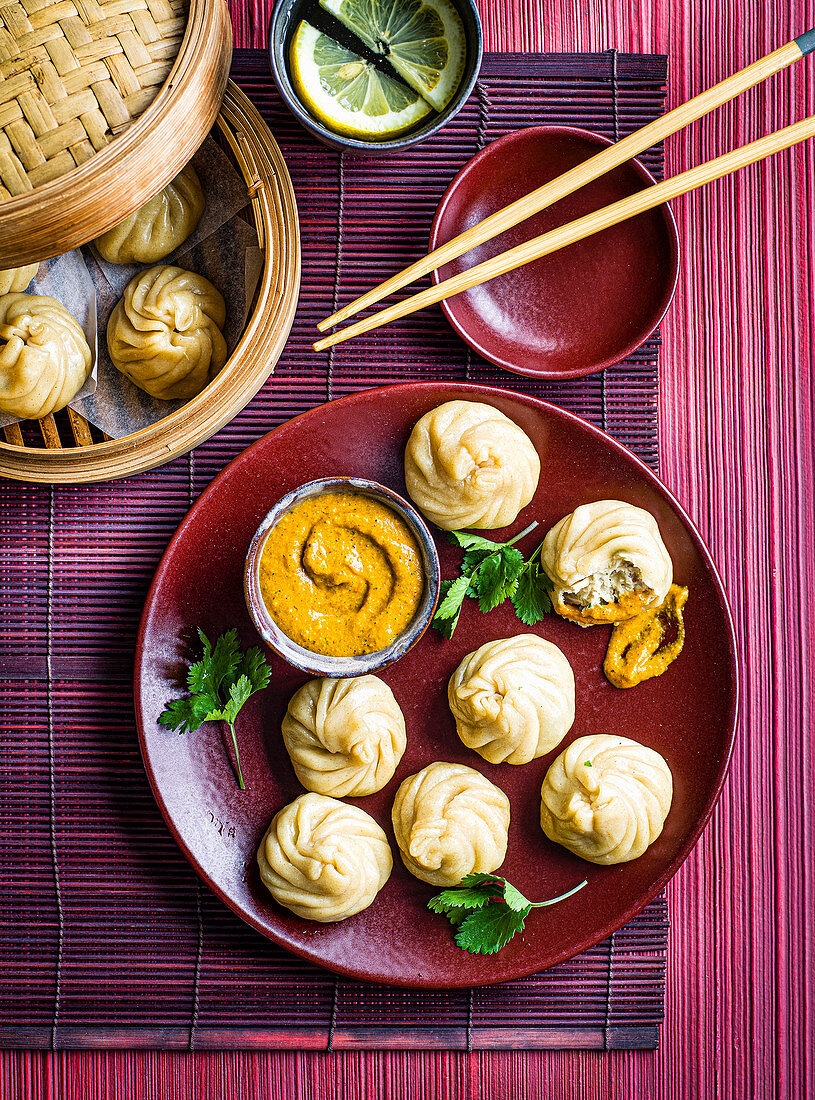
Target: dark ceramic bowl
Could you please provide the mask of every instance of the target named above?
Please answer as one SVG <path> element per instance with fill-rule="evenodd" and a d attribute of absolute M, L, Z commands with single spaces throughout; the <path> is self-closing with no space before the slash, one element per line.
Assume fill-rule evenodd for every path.
<path fill-rule="evenodd" d="M 264 518 L 253 538 L 247 555 L 244 574 L 244 590 L 248 610 L 257 630 L 266 643 L 281 657 L 296 668 L 318 676 L 349 677 L 378 672 L 397 661 L 414 646 L 429 626 L 437 605 L 440 587 L 440 566 L 435 544 L 427 526 L 412 506 L 394 491 L 374 481 L 360 478 L 342 477 L 320 479 L 306 483 L 283 496 Z M 419 546 L 425 580 L 425 587 L 421 602 L 411 622 L 399 636 L 386 648 L 371 653 L 346 657 L 317 654 L 297 644 L 282 631 L 270 614 L 262 597 L 259 580 L 260 561 L 268 535 L 284 514 L 306 499 L 327 493 L 343 491 L 365 495 L 388 507 L 407 523 Z"/>
<path fill-rule="evenodd" d="M 442 302 L 442 307 L 453 328 L 478 354 L 499 366 L 520 374 L 553 379 L 573 378 L 599 371 L 625 359 L 654 332 L 672 299 L 677 281 L 679 248 L 675 220 L 665 204 Z M 494 212 L 561 175 L 611 144 L 607 139 L 580 129 L 542 126 L 513 131 L 484 148 L 455 175 L 436 212 L 428 249 L 435 249 Z M 656 182 L 639 161 L 631 159 L 548 208 L 432 273 L 436 283 L 534 237 L 622 199 Z"/>
<path fill-rule="evenodd" d="M 303 127 L 324 144 L 339 151 L 350 150 L 362 155 L 380 155 L 389 151 L 403 149 L 423 141 L 446 125 L 462 108 L 473 90 L 481 65 L 483 50 L 483 38 L 479 14 L 474 0 L 453 0 L 464 24 L 466 40 L 466 56 L 464 73 L 456 93 L 442 113 L 432 112 L 424 122 L 414 130 L 387 141 L 367 141 L 337 134 L 315 119 L 301 102 L 291 82 L 288 66 L 288 51 L 291 38 L 301 19 L 306 17 L 316 0 L 280 0 L 271 16 L 268 35 L 271 71 L 284 102 Z"/>

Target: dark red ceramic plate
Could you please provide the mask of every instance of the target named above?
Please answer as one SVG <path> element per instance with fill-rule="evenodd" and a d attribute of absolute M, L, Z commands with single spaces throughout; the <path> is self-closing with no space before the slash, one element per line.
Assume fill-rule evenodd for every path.
<path fill-rule="evenodd" d="M 678 240 L 673 214 L 665 205 L 442 302 L 442 307 L 455 330 L 478 353 L 495 364 L 520 374 L 558 379 L 583 376 L 619 362 L 642 344 L 658 325 L 673 296 L 678 272 Z M 559 127 L 535 127 L 511 132 L 483 149 L 457 174 L 444 195 L 432 225 L 429 248 L 434 249 L 525 194 L 574 167 L 610 144 L 606 139 L 583 130 Z M 635 159 L 613 170 L 537 215 L 434 272 L 436 282 L 543 233 L 643 189 L 656 181 Z"/>
<path fill-rule="evenodd" d="M 733 737 L 737 685 L 732 628 L 725 595 L 709 555 L 682 509 L 652 474 L 625 449 L 577 418 L 535 399 L 486 387 L 431 383 L 396 386 L 356 394 L 301 415 L 267 435 L 233 461 L 204 492 L 174 536 L 159 566 L 144 608 L 136 657 L 135 702 L 144 760 L 159 806 L 184 853 L 212 889 L 245 920 L 279 944 L 319 964 L 356 977 L 417 987 L 460 987 L 507 980 L 551 966 L 584 950 L 622 925 L 658 892 L 688 855 L 711 811 L 725 774 Z M 238 733 L 247 790 L 240 793 L 228 761 L 225 738 L 217 726 L 205 726 L 192 736 L 169 732 L 156 723 L 166 701 L 177 694 L 191 635 L 198 625 L 211 636 L 237 625 L 244 645 L 261 644 L 243 603 L 243 563 L 253 532 L 277 498 L 314 476 L 359 475 L 404 491 L 402 456 L 410 430 L 424 412 L 453 397 L 488 401 L 516 421 L 531 437 L 541 457 L 540 489 L 511 529 L 518 532 L 534 518 L 541 526 L 520 545 L 530 553 L 550 525 L 581 503 L 604 497 L 623 498 L 654 513 L 673 559 L 676 578 L 690 587 L 685 651 L 663 676 L 625 692 L 609 686 L 600 670 L 610 629 L 580 627 L 552 617 L 534 629 L 560 646 L 576 670 L 578 716 L 566 740 L 599 731 L 628 735 L 664 753 L 675 778 L 674 802 L 661 838 L 639 860 L 608 869 L 587 864 L 547 840 L 539 828 L 539 788 L 553 754 L 524 766 L 490 765 L 460 743 L 446 701 L 446 681 L 465 654 L 487 640 L 525 631 L 511 612 L 501 607 L 487 616 L 466 608 L 451 642 L 430 631 L 402 660 L 382 673 L 405 712 L 409 745 L 394 778 L 381 793 L 354 801 L 377 819 L 390 835 L 395 857 L 392 877 L 369 909 L 337 925 L 309 924 L 276 905 L 260 883 L 255 852 L 272 815 L 301 791 L 283 746 L 279 727 L 289 697 L 307 677 L 268 652 L 273 671 L 271 688 L 252 698 L 240 716 Z M 588 886 L 561 905 L 533 912 L 524 932 L 494 957 L 469 956 L 453 945 L 448 924 L 425 908 L 433 889 L 410 876 L 400 862 L 389 821 L 393 795 L 401 780 L 437 758 L 474 765 L 510 795 L 512 811 L 508 853 L 502 872 L 532 899 L 557 895 L 587 877 Z M 460 556 L 442 536 L 438 541 L 444 576 L 453 576 Z"/>

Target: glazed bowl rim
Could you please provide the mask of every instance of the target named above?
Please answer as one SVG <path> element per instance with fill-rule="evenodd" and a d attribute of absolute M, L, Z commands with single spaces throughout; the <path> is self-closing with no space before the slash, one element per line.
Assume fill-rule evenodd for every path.
<path fill-rule="evenodd" d="M 409 501 L 385 485 L 370 479 L 348 476 L 313 479 L 291 490 L 278 500 L 261 521 L 251 541 L 244 565 L 244 595 L 250 616 L 263 641 L 278 655 L 294 667 L 314 675 L 341 678 L 374 673 L 396 662 L 417 643 L 429 626 L 438 604 L 440 588 L 440 564 L 434 539 L 425 521 Z M 296 643 L 284 633 L 272 617 L 262 597 L 259 576 L 260 563 L 267 538 L 280 520 L 299 503 L 313 497 L 339 491 L 356 493 L 377 500 L 394 511 L 407 523 L 419 546 L 425 583 L 419 607 L 405 629 L 385 648 L 366 654 L 340 657 L 315 653 Z"/>

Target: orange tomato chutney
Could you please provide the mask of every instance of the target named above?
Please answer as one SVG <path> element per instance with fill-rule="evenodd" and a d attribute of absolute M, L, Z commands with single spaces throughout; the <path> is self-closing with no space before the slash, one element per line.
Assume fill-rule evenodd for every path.
<path fill-rule="evenodd" d="M 270 531 L 262 552 L 259 569 L 260 593 L 273 620 L 291 640 L 314 653 L 333 656 L 357 656 L 381 650 L 395 640 L 413 619 L 423 596 L 425 581 L 418 542 L 406 522 L 391 509 L 373 498 L 353 492 L 336 492 L 307 498 L 290 509 Z"/>

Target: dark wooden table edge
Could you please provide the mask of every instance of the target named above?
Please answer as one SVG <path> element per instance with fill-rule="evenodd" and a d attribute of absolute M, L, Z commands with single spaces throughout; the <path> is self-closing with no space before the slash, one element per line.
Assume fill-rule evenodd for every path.
<path fill-rule="evenodd" d="M 49 1026 L 0 1028 L 0 1050 L 224 1050 L 307 1050 L 311 1051 L 368 1050 L 535 1050 L 580 1049 L 601 1051 L 618 1049 L 656 1050 L 659 1042 L 659 1030 L 655 1025 L 583 1029 L 577 1028 L 552 1028 L 494 1027 L 469 1029 L 465 1026 L 433 1028 L 403 1028 L 362 1026 L 353 1028 L 292 1028 L 234 1029 L 169 1027 L 163 1028 L 100 1027 L 59 1027 L 55 1030 Z"/>

